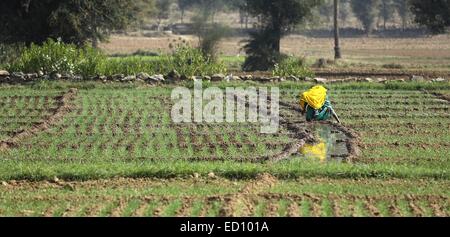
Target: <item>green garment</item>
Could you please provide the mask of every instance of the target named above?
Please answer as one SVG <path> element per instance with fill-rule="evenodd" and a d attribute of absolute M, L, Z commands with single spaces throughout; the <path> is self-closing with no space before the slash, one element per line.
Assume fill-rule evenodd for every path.
<path fill-rule="evenodd" d="M 306 111 L 306 120 L 309 121 L 322 121 L 330 119 L 332 115 L 332 108 L 331 103 L 327 96 L 327 98 L 324 105 L 318 110 L 313 109 L 313 108 L 308 105 Z"/>

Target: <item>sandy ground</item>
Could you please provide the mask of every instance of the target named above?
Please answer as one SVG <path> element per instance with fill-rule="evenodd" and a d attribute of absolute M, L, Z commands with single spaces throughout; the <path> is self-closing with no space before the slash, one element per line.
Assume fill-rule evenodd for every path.
<path fill-rule="evenodd" d="M 341 47 L 344 52 L 349 54 L 394 56 L 437 57 L 450 57 L 450 35 L 440 35 L 440 36 L 421 38 L 343 38 Z M 194 36 L 174 36 L 156 37 L 113 36 L 107 43 L 101 44 L 101 48 L 110 54 L 117 53 L 132 53 L 138 50 L 159 51 L 166 52 L 170 52 L 170 45 L 175 46 L 182 43 L 184 41 L 193 46 L 197 45 L 198 39 Z M 306 55 L 316 56 L 323 55 L 323 56 L 332 55 L 333 49 L 333 39 L 329 38 L 313 38 L 302 36 L 288 36 L 282 40 L 282 51 L 286 53 L 299 56 Z M 238 37 L 224 39 L 220 45 L 220 50 L 223 54 L 231 56 L 242 54 L 241 48 L 245 43 L 246 38 Z"/>

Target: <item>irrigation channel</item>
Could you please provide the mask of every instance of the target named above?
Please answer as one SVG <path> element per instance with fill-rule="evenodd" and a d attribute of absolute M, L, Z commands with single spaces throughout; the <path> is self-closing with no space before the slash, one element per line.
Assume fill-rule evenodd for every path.
<path fill-rule="evenodd" d="M 298 149 L 292 152 L 287 156 L 276 160 L 291 159 L 314 159 L 323 162 L 337 161 L 338 162 L 351 162 L 352 158 L 359 155 L 358 136 L 352 131 L 344 126 L 330 121 L 328 122 L 306 122 L 304 116 L 300 111 L 298 105 L 290 103 L 280 102 L 280 108 L 281 124 L 286 127 L 292 137 L 293 136 L 299 142 Z"/>

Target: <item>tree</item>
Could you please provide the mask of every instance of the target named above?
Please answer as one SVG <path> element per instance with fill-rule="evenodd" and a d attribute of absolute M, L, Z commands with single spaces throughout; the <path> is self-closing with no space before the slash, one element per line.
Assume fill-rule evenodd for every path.
<path fill-rule="evenodd" d="M 148 16 L 152 16 L 156 15 L 157 11 L 155 4 L 155 0 L 135 0 L 135 5 L 136 9 L 139 9 L 139 11 L 134 12 L 135 18 L 139 28 L 142 29 L 142 26 L 147 23 L 148 17 Z"/>
<path fill-rule="evenodd" d="M 210 18 L 210 12 L 203 10 L 196 15 L 192 18 L 193 32 L 198 37 L 199 41 L 199 47 L 204 57 L 216 62 L 218 54 L 217 52 L 218 46 L 221 40 L 228 35 L 228 28 L 219 23 L 209 23 L 208 18 Z"/>
<path fill-rule="evenodd" d="M 431 32 L 436 34 L 439 33 L 443 33 L 448 31 L 448 27 L 450 27 L 450 0 L 411 0 L 411 9 L 415 16 L 415 21 L 420 24 L 428 27 Z"/>
<path fill-rule="evenodd" d="M 340 8 L 339 0 L 334 0 L 334 28 L 335 46 L 335 59 L 341 59 L 342 57 L 341 51 L 340 49 L 340 45 L 339 26 L 339 6 Z"/>
<path fill-rule="evenodd" d="M 396 11 L 400 17 L 402 21 L 402 29 L 405 30 L 407 26 L 408 20 L 410 18 L 411 12 L 410 8 L 411 8 L 409 0 L 394 0 L 394 7 Z"/>
<path fill-rule="evenodd" d="M 403 30 L 406 29 L 408 21 L 408 20 L 411 16 L 412 12 L 411 13 L 411 8 L 410 1 L 408 0 L 394 0 L 394 6 L 397 12 L 401 18 L 402 22 L 402 28 Z"/>
<path fill-rule="evenodd" d="M 252 15 L 261 18 L 261 25 L 257 32 L 250 34 L 251 38 L 244 48 L 248 56 L 244 65 L 244 70 L 267 70 L 272 67 L 282 58 L 280 52 L 280 46 L 281 38 L 287 34 L 293 27 L 303 21 L 311 12 L 312 8 L 318 6 L 321 1 L 319 0 L 247 0 L 247 11 Z"/>
<path fill-rule="evenodd" d="M 387 27 L 387 25 L 386 27 L 388 21 L 392 19 L 394 15 L 395 9 L 393 0 L 381 0 L 380 3 L 380 15 L 383 20 L 383 27 L 385 31 Z"/>
<path fill-rule="evenodd" d="M 249 15 L 246 4 L 247 4 L 246 0 L 229 0 L 228 3 L 228 5 L 229 9 L 233 10 L 237 10 L 239 13 L 241 28 L 243 28 L 245 24 L 245 29 L 248 29 Z"/>
<path fill-rule="evenodd" d="M 0 29 L 0 42 L 10 44 L 21 42 L 28 44 L 34 43 L 42 43 L 48 38 L 58 39 L 68 43 L 75 43 L 79 45 L 83 44 L 89 41 L 95 43 L 99 40 L 105 40 L 113 30 L 120 30 L 125 28 L 128 24 L 134 20 L 134 14 L 137 10 L 133 0 L 94 0 L 90 1 L 72 0 L 2 0 L 0 3 L 0 21 L 3 25 Z"/>
<path fill-rule="evenodd" d="M 350 0 L 341 0 L 339 4 L 339 19 L 345 26 L 345 24 L 350 16 L 351 14 Z"/>
<path fill-rule="evenodd" d="M 181 13 L 181 23 L 185 22 L 184 21 L 185 12 L 196 3 L 196 0 L 177 0 L 177 3 Z"/>
<path fill-rule="evenodd" d="M 326 20 L 327 24 L 331 22 L 333 18 L 334 10 L 333 4 L 334 6 L 333 0 L 324 0 L 323 4 L 320 5 L 318 10 L 321 15 L 326 18 Z"/>
<path fill-rule="evenodd" d="M 161 24 L 164 19 L 168 19 L 170 15 L 170 9 L 171 1 L 169 0 L 156 0 L 155 4 L 156 12 L 157 23 L 159 32 Z"/>
<path fill-rule="evenodd" d="M 197 5 L 200 9 L 201 11 L 206 12 L 209 14 L 209 19 L 210 17 L 211 22 L 215 23 L 215 16 L 219 11 L 223 10 L 226 4 L 225 5 L 225 0 L 195 0 L 197 1 Z"/>
<path fill-rule="evenodd" d="M 376 19 L 376 18 L 379 14 L 379 0 L 352 0 L 351 4 L 353 11 L 355 15 L 362 24 L 365 31 L 368 35 L 372 32 Z"/>

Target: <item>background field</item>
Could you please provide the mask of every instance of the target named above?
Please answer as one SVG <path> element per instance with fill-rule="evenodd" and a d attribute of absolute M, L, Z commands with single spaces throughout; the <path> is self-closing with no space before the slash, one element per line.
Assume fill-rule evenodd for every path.
<path fill-rule="evenodd" d="M 344 59 L 339 62 L 338 67 L 375 68 L 382 68 L 383 66 L 395 64 L 408 69 L 421 69 L 450 71 L 450 35 L 439 35 L 439 36 L 416 38 L 401 38 L 363 37 L 343 38 L 341 44 Z M 139 50 L 153 52 L 170 52 L 172 48 L 183 41 L 195 47 L 198 40 L 193 36 L 181 36 L 169 35 L 165 37 L 120 36 L 112 37 L 108 43 L 101 44 L 101 48 L 108 54 L 132 54 Z M 331 38 L 324 38 L 310 37 L 298 35 L 292 35 L 282 39 L 282 52 L 290 55 L 307 58 L 308 63 L 312 64 L 319 58 L 334 59 L 334 40 Z M 231 37 L 223 40 L 218 50 L 224 57 L 226 62 L 230 63 L 232 69 L 240 69 L 239 64 L 243 62 L 245 54 L 241 49 L 244 44 L 245 37 Z"/>

